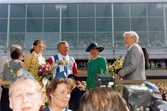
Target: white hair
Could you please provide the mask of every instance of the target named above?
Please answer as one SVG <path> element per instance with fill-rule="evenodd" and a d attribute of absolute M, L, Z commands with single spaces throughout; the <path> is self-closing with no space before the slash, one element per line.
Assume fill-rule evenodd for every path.
<path fill-rule="evenodd" d="M 125 37 L 126 34 L 129 34 L 131 37 L 136 39 L 136 41 L 134 42 L 138 43 L 139 39 L 139 35 L 134 31 L 128 31 L 123 33 L 123 37 Z"/>

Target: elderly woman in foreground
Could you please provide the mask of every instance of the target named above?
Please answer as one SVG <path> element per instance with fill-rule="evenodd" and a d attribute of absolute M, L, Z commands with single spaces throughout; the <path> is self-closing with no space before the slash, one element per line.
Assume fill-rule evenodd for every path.
<path fill-rule="evenodd" d="M 84 94 L 80 100 L 80 103 L 78 111 L 129 111 L 128 107 L 127 106 L 126 102 L 120 94 L 112 89 L 107 87 L 98 87 L 92 90 L 90 90 Z"/>

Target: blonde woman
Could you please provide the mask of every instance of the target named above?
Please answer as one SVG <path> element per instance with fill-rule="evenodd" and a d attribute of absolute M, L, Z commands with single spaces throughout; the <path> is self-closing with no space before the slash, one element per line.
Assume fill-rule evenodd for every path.
<path fill-rule="evenodd" d="M 45 47 L 45 43 L 41 40 L 38 40 L 34 41 L 32 49 L 30 50 L 31 54 L 25 56 L 23 65 L 22 66 L 23 68 L 32 74 L 35 79 L 39 82 L 40 82 L 40 85 L 42 85 L 40 81 L 41 81 L 40 77 L 38 75 L 38 67 L 43 64 L 46 64 L 46 60 L 45 59 L 42 55 L 42 51 L 43 51 Z"/>
<path fill-rule="evenodd" d="M 45 105 L 45 87 L 42 83 L 41 77 L 38 76 L 38 69 L 40 65 L 45 64 L 46 64 L 46 60 L 45 59 L 42 55 L 42 51 L 43 51 L 45 47 L 45 43 L 41 40 L 35 40 L 33 44 L 33 46 L 31 50 L 30 51 L 31 54 L 25 56 L 24 60 L 24 64 L 23 62 L 22 66 L 26 71 L 30 72 L 36 81 L 40 84 L 43 89 L 42 98 L 43 96 L 42 101 L 43 101 L 42 105 Z"/>

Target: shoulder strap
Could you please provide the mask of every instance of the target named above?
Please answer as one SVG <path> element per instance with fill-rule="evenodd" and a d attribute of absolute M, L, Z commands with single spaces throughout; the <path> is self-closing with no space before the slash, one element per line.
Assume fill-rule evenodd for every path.
<path fill-rule="evenodd" d="M 75 61 L 73 57 L 69 56 L 69 60 L 73 62 Z"/>
<path fill-rule="evenodd" d="M 54 61 L 55 63 L 57 59 L 58 61 L 58 55 L 54 55 L 53 58 L 54 56 Z"/>
<path fill-rule="evenodd" d="M 151 111 L 153 110 L 154 104 L 159 98 L 157 98 L 153 100 L 150 104 Z"/>
<path fill-rule="evenodd" d="M 58 57 L 58 55 L 54 55 L 53 57 L 54 59 L 54 63 L 56 63 L 56 60 L 60 59 Z M 58 67 L 57 66 L 56 73 L 56 75 L 59 71 L 60 73 L 60 68 Z"/>

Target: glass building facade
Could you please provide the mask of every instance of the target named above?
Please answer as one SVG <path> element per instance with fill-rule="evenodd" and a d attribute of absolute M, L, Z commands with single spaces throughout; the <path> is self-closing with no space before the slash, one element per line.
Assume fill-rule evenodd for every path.
<path fill-rule="evenodd" d="M 6 4 L 4 3 L 0 5 L 0 49 L 9 49 L 13 44 L 17 44 L 22 46 L 23 50 L 29 50 L 36 39 L 41 39 L 45 41 L 48 50 L 54 50 L 59 41 L 66 40 L 69 44 L 71 50 L 82 50 L 86 48 L 90 43 L 95 42 L 107 49 L 117 48 L 118 49 L 125 48 L 123 42 L 123 38 L 122 34 L 126 31 L 133 30 L 139 34 L 140 38 L 139 44 L 143 47 L 154 48 L 162 48 L 167 46 L 167 3 L 62 3 L 32 3 Z"/>

